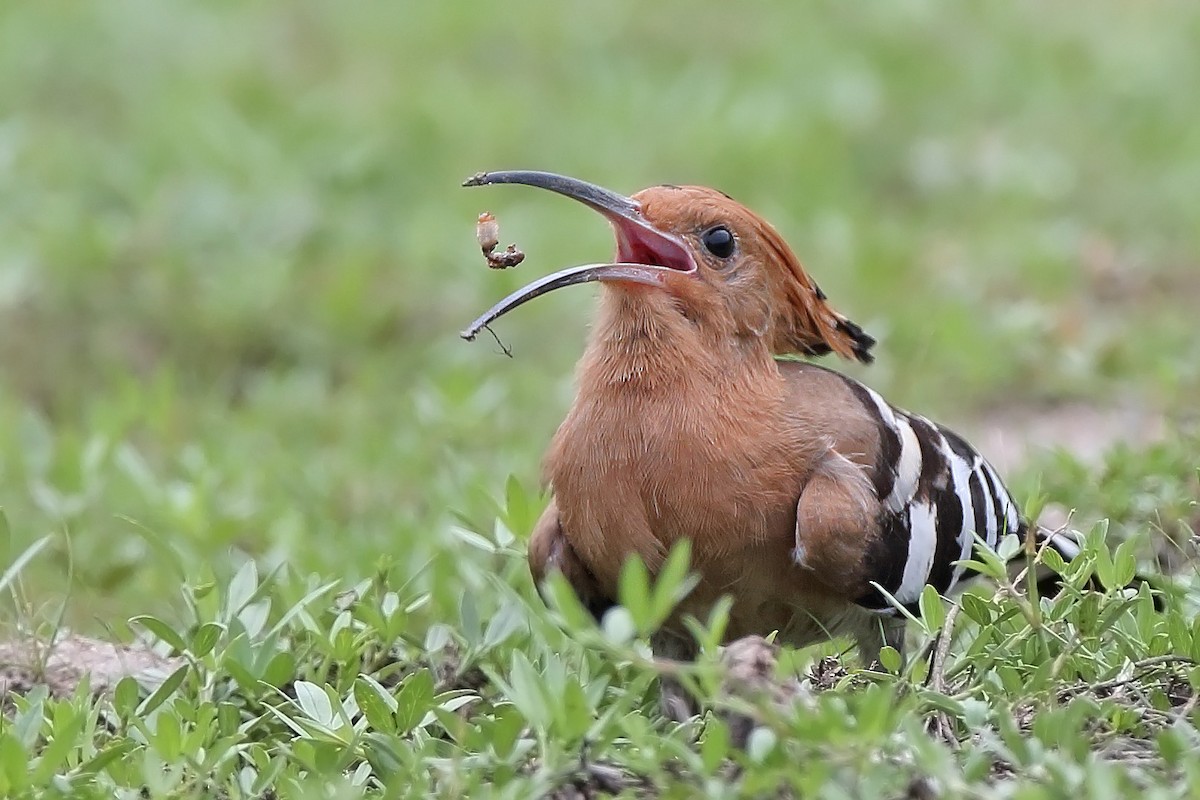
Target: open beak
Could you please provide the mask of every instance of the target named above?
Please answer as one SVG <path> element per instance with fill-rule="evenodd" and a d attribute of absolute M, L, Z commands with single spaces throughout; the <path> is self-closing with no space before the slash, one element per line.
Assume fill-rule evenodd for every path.
<path fill-rule="evenodd" d="M 461 333 L 462 338 L 471 341 L 486 326 L 504 314 L 539 296 L 563 287 L 595 281 L 636 283 L 665 289 L 681 275 L 695 275 L 698 267 L 690 251 L 679 238 L 658 230 L 643 217 L 640 204 L 632 199 L 587 182 L 547 172 L 517 170 L 480 173 L 463 182 L 468 187 L 502 183 L 521 184 L 549 190 L 577 200 L 602 214 L 613 225 L 617 241 L 615 263 L 591 264 L 567 268 L 532 282 L 503 299 Z"/>

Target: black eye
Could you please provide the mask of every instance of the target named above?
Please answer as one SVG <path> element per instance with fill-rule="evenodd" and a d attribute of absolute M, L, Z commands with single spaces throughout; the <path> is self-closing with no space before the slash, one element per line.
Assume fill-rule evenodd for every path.
<path fill-rule="evenodd" d="M 726 226 L 716 226 L 705 231 L 701 238 L 706 249 L 715 256 L 722 259 L 728 258 L 733 254 L 735 247 L 735 240 L 731 231 Z"/>

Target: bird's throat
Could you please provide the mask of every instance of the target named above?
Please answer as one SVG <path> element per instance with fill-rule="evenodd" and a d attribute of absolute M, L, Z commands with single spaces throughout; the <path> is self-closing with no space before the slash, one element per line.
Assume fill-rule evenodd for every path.
<path fill-rule="evenodd" d="M 606 393 L 610 391 L 669 394 L 677 398 L 688 392 L 687 384 L 703 376 L 718 357 L 706 349 L 700 333 L 675 298 L 663 291 L 645 287 L 621 285 L 606 287 L 587 347 L 579 365 L 580 395 L 586 398 L 588 391 Z"/>
<path fill-rule="evenodd" d="M 715 557 L 729 546 L 725 532 L 734 528 L 744 531 L 747 543 L 763 540 L 769 520 L 761 513 L 763 470 L 782 469 L 787 459 L 779 420 L 785 406 L 782 381 L 768 352 L 760 360 L 740 351 L 707 347 L 696 328 L 667 297 L 627 296 L 608 291 L 579 369 L 579 392 L 551 445 L 544 465 L 561 513 L 564 533 L 603 586 L 611 588 L 625 556 L 637 553 L 654 570 L 674 542 L 685 536 L 695 541 L 697 558 Z"/>

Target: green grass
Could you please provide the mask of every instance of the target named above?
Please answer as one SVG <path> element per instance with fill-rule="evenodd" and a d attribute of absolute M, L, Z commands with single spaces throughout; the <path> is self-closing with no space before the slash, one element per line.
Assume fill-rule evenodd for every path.
<path fill-rule="evenodd" d="M 8 632 L 45 638 L 60 626 L 122 640 L 146 636 L 186 654 L 188 667 L 155 696 L 128 683 L 106 697 L 15 698 L 0 729 L 0 780 L 8 796 L 242 797 L 400 795 L 527 797 L 567 786 L 595 763 L 616 765 L 659 796 L 757 797 L 783 787 L 807 797 L 916 797 L 925 778 L 947 796 L 1186 797 L 1200 790 L 1191 666 L 1146 659 L 1200 655 L 1189 539 L 1198 526 L 1195 319 L 1200 290 L 1199 10 L 1182 0 L 1151 5 L 1102 0 L 1083 12 L 1031 3 L 760 6 L 616 3 L 166 4 L 142 2 L 8 4 L 0 14 L 0 491 Z M 663 720 L 640 638 L 652 611 L 631 600 L 632 629 L 598 631 L 538 600 L 523 563 L 523 542 L 537 513 L 540 453 L 567 406 L 593 293 L 584 288 L 540 300 L 496 326 L 516 358 L 456 335 L 480 310 L 531 276 L 610 253 L 610 232 L 592 213 L 525 189 L 459 189 L 473 171 L 509 167 L 550 168 L 628 192 L 659 182 L 714 184 L 761 212 L 782 230 L 838 307 L 880 338 L 877 365 L 851 369 L 899 403 L 968 430 L 991 411 L 1067 400 L 1157 408 L 1171 419 L 1165 443 L 1114 450 L 1101 466 L 1043 453 L 1010 477 L 1026 499 L 1042 493 L 1110 536 L 1073 569 L 1121 570 L 1104 555 L 1128 539 L 1145 566 L 1169 550 L 1185 594 L 1160 613 L 1143 597 L 1031 602 L 986 591 L 958 617 L 942 692 L 926 688 L 921 671 L 871 676 L 857 669 L 793 715 L 770 715 L 744 755 L 726 748 L 715 716 L 681 728 Z M 530 256 L 518 269 L 499 275 L 484 268 L 472 235 L 475 215 L 488 208 Z M 800 674 L 841 644 L 782 656 L 782 668 Z M 936 709 L 953 744 L 923 732 Z M 704 662 L 701 695 L 715 699 L 713 664 Z M 915 649 L 934 633 L 912 625 Z"/>

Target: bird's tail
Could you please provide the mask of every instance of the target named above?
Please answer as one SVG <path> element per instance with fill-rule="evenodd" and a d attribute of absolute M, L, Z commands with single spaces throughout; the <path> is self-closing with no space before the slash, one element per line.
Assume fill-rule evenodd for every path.
<path fill-rule="evenodd" d="M 1064 562 L 1070 562 L 1082 553 L 1082 545 L 1077 534 L 1066 529 L 1052 530 L 1037 525 L 1034 536 L 1035 545 L 1039 552 L 1044 548 L 1054 549 Z M 1039 596 L 1055 596 L 1062 590 L 1062 577 L 1056 572 L 1043 564 L 1038 564 L 1035 579 Z M 1015 569 L 1023 568 L 1026 564 L 1024 549 L 1009 562 L 1010 574 Z M 1103 590 L 1093 575 L 1089 580 L 1086 588 L 1090 590 Z M 1028 533 L 1022 530 L 1022 540 Z"/>
<path fill-rule="evenodd" d="M 1083 549 L 1079 534 L 1064 528 L 1053 530 L 1037 525 L 1034 536 L 1035 545 L 1039 552 L 1044 548 L 1052 549 L 1057 552 L 1064 562 L 1069 562 L 1079 556 Z M 1043 564 L 1038 564 L 1034 578 L 1039 596 L 1048 597 L 1056 596 L 1063 590 L 1063 580 L 1061 575 Z M 1027 565 L 1023 548 L 1008 563 L 1010 578 L 1015 578 Z M 1082 588 L 1087 591 L 1103 592 L 1108 589 L 1094 572 Z M 1124 588 L 1138 588 L 1144 583 L 1154 590 L 1154 584 L 1145 575 L 1138 573 Z M 1161 599 L 1156 592 L 1154 598 L 1156 608 L 1162 609 Z M 1023 526 L 1019 533 L 1023 541 L 1027 533 L 1027 527 Z"/>

